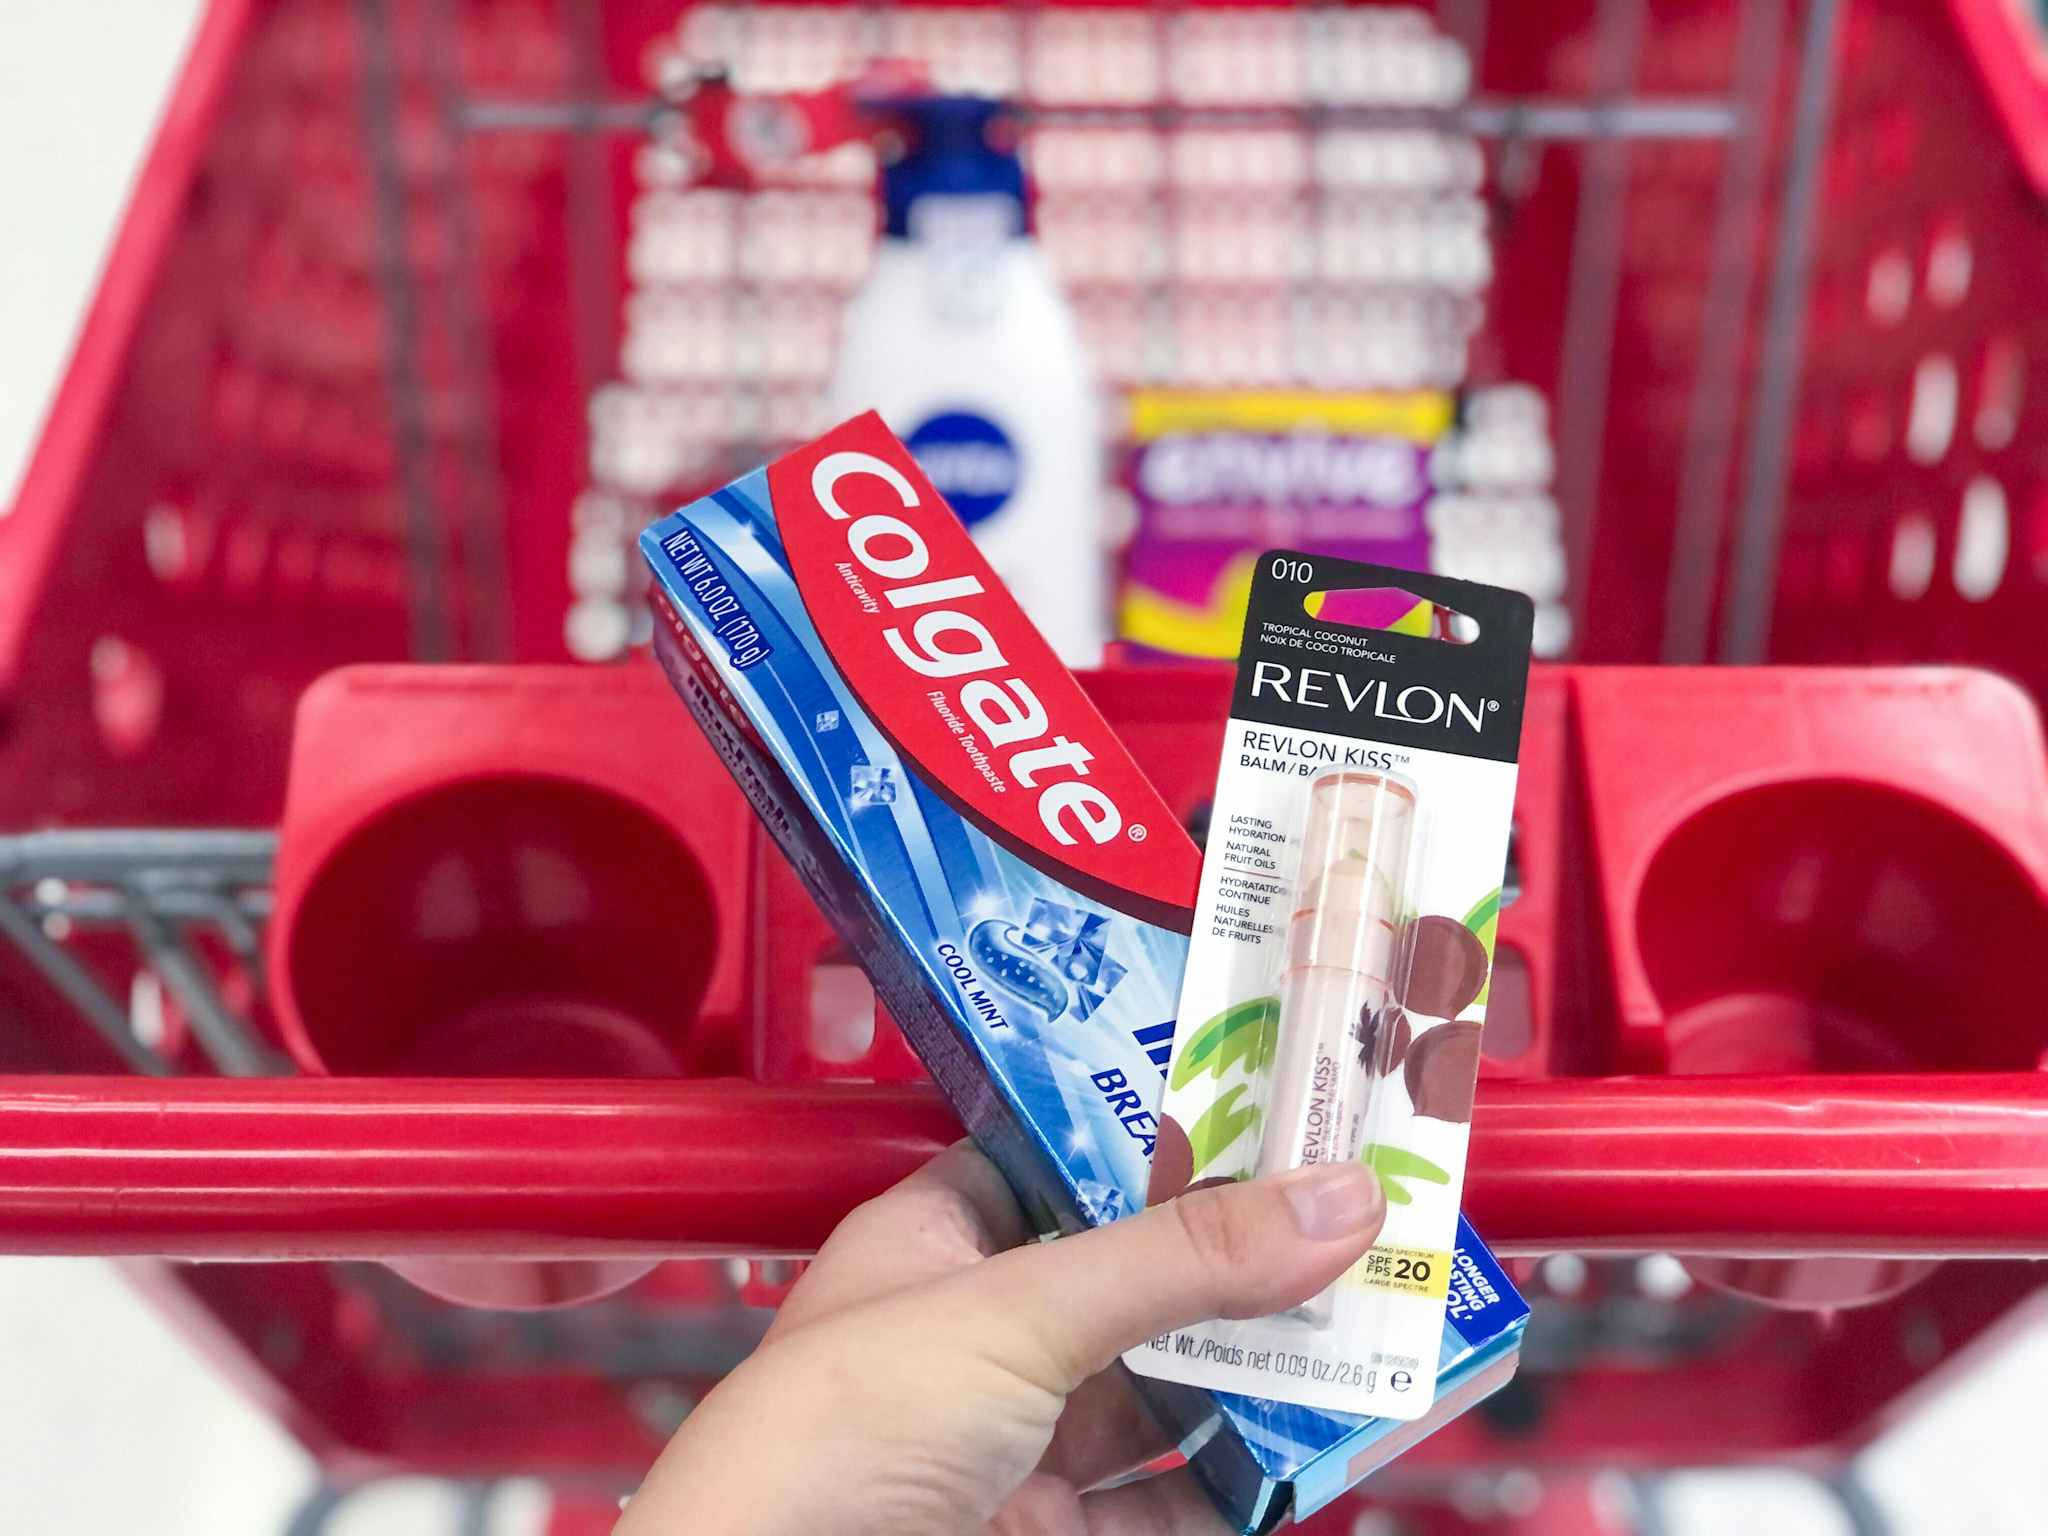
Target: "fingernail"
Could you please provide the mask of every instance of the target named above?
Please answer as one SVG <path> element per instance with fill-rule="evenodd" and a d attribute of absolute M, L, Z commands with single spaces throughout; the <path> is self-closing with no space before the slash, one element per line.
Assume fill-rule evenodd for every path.
<path fill-rule="evenodd" d="M 1377 1176 L 1359 1163 L 1325 1164 L 1292 1172 L 1281 1179 L 1282 1189 L 1302 1235 L 1313 1240 L 1328 1241 L 1359 1233 L 1378 1221 L 1381 1202 Z"/>

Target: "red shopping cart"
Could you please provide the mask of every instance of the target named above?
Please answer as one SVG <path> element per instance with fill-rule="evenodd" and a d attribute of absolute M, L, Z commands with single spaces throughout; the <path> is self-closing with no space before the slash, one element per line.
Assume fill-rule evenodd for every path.
<path fill-rule="evenodd" d="M 1482 145 L 1496 275 L 1470 341 L 1467 381 L 1531 383 L 1552 402 L 1577 661 L 1980 662 L 2018 681 L 1944 669 L 1550 669 L 1533 691 L 1516 836 L 1520 899 L 1504 914 L 1468 1205 L 1537 1301 L 1521 1381 L 1374 1481 L 1451 1530 L 1478 1480 L 1533 1466 L 1553 1475 L 1544 1519 L 1591 1528 L 1581 1471 L 1768 1459 L 1834 1472 L 1920 1390 L 2029 1312 L 2048 1239 L 2048 1033 L 2022 981 L 2048 927 L 2048 766 L 2031 700 L 2043 692 L 2039 329 L 2023 287 L 2037 250 L 2040 84 L 2023 17 L 1990 2 L 1593 0 L 1543 9 L 1446 0 L 1420 34 L 1454 43 L 1473 83 L 1455 102 L 1393 109 L 1303 60 L 1370 46 L 1375 12 L 1278 6 L 716 6 L 528 0 L 217 0 L 200 28 L 38 453 L 0 537 L 0 826 L 0 1250 L 134 1256 L 138 1275 L 318 1456 L 337 1489 L 391 1471 L 544 1477 L 561 1492 L 560 1531 L 630 1482 L 693 1399 L 751 1346 L 795 1256 L 955 1130 L 659 682 L 642 667 L 550 667 L 579 647 L 577 564 L 667 492 L 745 467 L 809 426 L 830 320 L 859 263 L 774 264 L 773 249 L 859 247 L 861 152 L 768 187 L 698 198 L 676 139 L 678 62 L 725 60 L 739 89 L 800 91 L 879 53 L 920 59 L 938 82 L 1020 95 L 1034 132 L 1121 134 L 1165 152 L 1188 136 L 1311 145 L 1340 132 L 1455 130 Z M 1346 279 L 1321 270 L 1219 275 L 1149 258 L 1074 283 L 1085 316 L 1140 316 L 1165 339 L 1104 365 L 1122 383 L 1181 382 L 1221 354 L 1198 326 L 1219 308 L 1348 314 Z M 708 352 L 649 397 L 613 391 L 650 221 L 709 220 L 687 314 L 791 345 Z M 1213 672 L 1103 672 L 1090 685 L 1178 809 L 1198 817 L 1225 699 Z M 1312 232 L 1344 196 L 1310 173 L 1278 186 L 1178 182 L 1166 170 L 1117 201 L 1154 235 L 1219 196 Z M 462 943 L 420 964 L 423 912 L 488 892 Z M 606 957 L 656 941 L 678 956 L 676 985 L 658 997 Z M 1052 185 L 1048 234 L 1089 228 L 1101 191 Z M 395 961 L 367 993 L 349 958 L 367 943 Z M 1219 47 L 1259 62 L 1240 79 L 1204 64 Z"/>

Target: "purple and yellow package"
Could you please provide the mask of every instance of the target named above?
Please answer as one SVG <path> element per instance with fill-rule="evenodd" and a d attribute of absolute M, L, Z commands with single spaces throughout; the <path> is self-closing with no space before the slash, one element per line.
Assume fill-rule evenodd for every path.
<path fill-rule="evenodd" d="M 1267 547 L 1307 547 L 1335 557 L 1418 571 L 1430 569 L 1431 541 L 1426 521 L 1432 451 L 1454 422 L 1453 400 L 1442 392 L 1156 391 L 1135 394 L 1130 405 L 1127 481 L 1136 513 L 1133 537 L 1124 557 L 1118 624 L 1120 638 L 1142 651 L 1187 658 L 1233 659 L 1237 654 L 1256 555 Z M 1353 620 L 1389 627 L 1395 616 L 1373 615 Z"/>

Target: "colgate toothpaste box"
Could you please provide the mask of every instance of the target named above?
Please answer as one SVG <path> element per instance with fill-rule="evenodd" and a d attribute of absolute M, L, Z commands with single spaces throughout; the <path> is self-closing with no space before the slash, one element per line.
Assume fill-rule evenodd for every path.
<path fill-rule="evenodd" d="M 1040 1232 L 1065 1233 L 1115 1219 L 1143 1205 L 1200 869 L 1200 851 L 1001 584 L 902 444 L 871 413 L 651 526 L 640 539 L 654 576 L 655 648 L 675 686 L 762 819 L 873 980 L 877 993 Z M 1480 1240 L 1461 1222 L 1434 1409 L 1408 1424 L 1132 1378 L 1237 1529 L 1253 1533 L 1312 1511 L 1510 1377 L 1528 1310 Z"/>

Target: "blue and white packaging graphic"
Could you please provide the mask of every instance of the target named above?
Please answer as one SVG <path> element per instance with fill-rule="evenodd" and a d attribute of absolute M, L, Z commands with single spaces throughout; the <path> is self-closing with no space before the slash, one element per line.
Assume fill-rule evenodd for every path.
<path fill-rule="evenodd" d="M 1042 1233 L 1073 1233 L 1143 1206 L 1200 871 L 1200 853 L 904 448 L 871 413 L 655 524 L 640 539 L 655 579 L 656 649 L 672 680 L 754 807 L 857 956 L 931 1074 Z M 1511 1376 L 1528 1310 L 1490 1254 L 1461 1222 L 1432 1415 L 1412 1425 L 1132 1378 L 1236 1529 L 1254 1533 L 1312 1511 Z"/>

